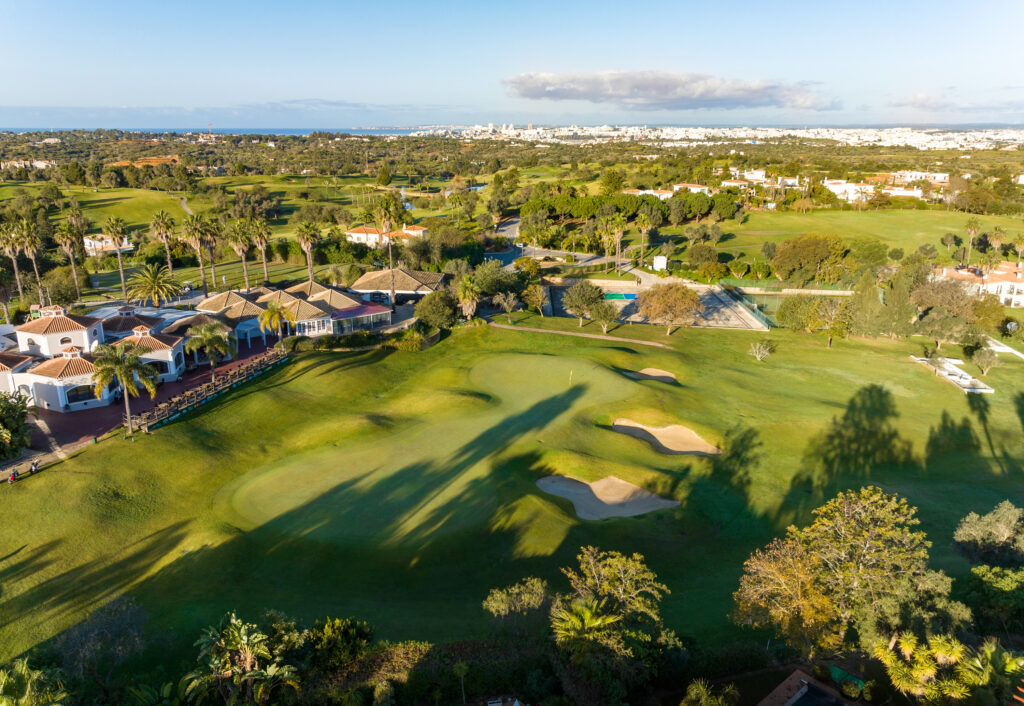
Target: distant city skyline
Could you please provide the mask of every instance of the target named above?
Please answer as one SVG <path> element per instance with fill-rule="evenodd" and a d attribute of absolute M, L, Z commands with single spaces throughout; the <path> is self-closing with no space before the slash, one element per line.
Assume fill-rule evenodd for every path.
<path fill-rule="evenodd" d="M 1024 124 L 1024 86 L 1016 71 L 1023 51 L 1014 35 L 1024 17 L 1024 2 L 989 0 L 966 6 L 949 2 L 866 3 L 856 9 L 801 1 L 769 8 L 762 3 L 737 1 L 724 8 L 689 1 L 637 12 L 613 2 L 447 3 L 443 10 L 425 3 L 391 2 L 384 9 L 367 3 L 178 2 L 171 11 L 119 0 L 98 5 L 53 1 L 4 3 L 6 68 L 0 103 L 0 128 L 48 128 L 203 129 L 210 123 L 221 129 L 322 129 L 502 123 L 560 125 L 850 126 Z"/>

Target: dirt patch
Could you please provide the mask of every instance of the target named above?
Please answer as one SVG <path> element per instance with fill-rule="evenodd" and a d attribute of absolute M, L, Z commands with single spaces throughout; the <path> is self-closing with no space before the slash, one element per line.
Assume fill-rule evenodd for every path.
<path fill-rule="evenodd" d="M 611 427 L 613 431 L 629 435 L 648 442 L 659 452 L 668 454 L 711 455 L 720 453 L 720 449 L 703 440 L 696 432 L 684 426 L 678 425 L 671 425 L 663 427 L 651 427 L 626 419 L 617 419 Z"/>
<path fill-rule="evenodd" d="M 593 483 L 586 483 L 570 477 L 556 475 L 542 478 L 537 481 L 537 486 L 544 492 L 564 498 L 572 502 L 578 517 L 585 520 L 598 520 L 616 517 L 629 517 L 677 506 L 680 502 L 659 496 L 636 485 L 613 476 L 609 476 Z"/>
<path fill-rule="evenodd" d="M 675 374 L 661 369 L 653 368 L 645 368 L 639 371 L 628 371 L 624 374 L 631 378 L 639 380 L 653 380 L 668 383 L 676 383 L 677 381 Z"/>

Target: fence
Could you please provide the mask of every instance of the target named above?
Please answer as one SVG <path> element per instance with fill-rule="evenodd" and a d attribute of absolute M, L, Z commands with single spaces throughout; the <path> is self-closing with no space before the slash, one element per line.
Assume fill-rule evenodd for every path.
<path fill-rule="evenodd" d="M 146 432 L 168 423 L 178 417 L 191 411 L 208 402 L 230 389 L 238 386 L 285 362 L 289 358 L 282 350 L 274 349 L 223 374 L 210 382 L 189 390 L 158 405 L 152 409 L 132 416 L 133 426 Z"/>
<path fill-rule="evenodd" d="M 718 283 L 724 287 L 735 287 L 753 293 L 810 294 L 849 295 L 853 292 L 846 287 L 849 285 L 819 283 L 815 282 L 807 283 L 792 282 L 769 279 L 760 280 L 754 279 L 722 278 Z"/>

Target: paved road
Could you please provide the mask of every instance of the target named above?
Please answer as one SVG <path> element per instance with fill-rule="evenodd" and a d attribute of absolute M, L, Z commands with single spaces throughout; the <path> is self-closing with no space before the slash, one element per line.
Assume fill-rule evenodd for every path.
<path fill-rule="evenodd" d="M 186 199 L 183 195 L 180 199 L 180 204 L 184 211 L 189 215 L 194 215 L 192 210 L 189 207 L 186 202 Z"/>

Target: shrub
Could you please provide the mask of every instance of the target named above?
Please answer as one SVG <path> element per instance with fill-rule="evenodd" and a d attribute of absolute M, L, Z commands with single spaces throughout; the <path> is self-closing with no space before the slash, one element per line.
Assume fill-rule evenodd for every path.
<path fill-rule="evenodd" d="M 411 329 L 405 331 L 396 339 L 391 344 L 396 350 L 408 352 L 416 352 L 421 350 L 423 345 L 424 337 L 419 331 Z"/>
<path fill-rule="evenodd" d="M 435 328 L 450 328 L 458 321 L 457 303 L 453 296 L 446 290 L 441 290 L 427 295 L 416 304 L 414 312 L 416 317 L 428 325 Z"/>
<path fill-rule="evenodd" d="M 313 340 L 305 336 L 288 336 L 281 340 L 278 345 L 286 352 L 300 352 L 313 350 L 315 344 Z"/>
<path fill-rule="evenodd" d="M 861 696 L 863 700 L 869 703 L 873 703 L 885 701 L 888 695 L 884 687 L 872 680 L 865 683 L 861 691 Z"/>
<path fill-rule="evenodd" d="M 369 624 L 350 618 L 343 619 L 329 618 L 324 621 L 317 621 L 309 631 L 308 641 L 312 651 L 311 664 L 321 669 L 332 671 L 344 666 L 364 653 L 373 641 L 373 629 Z"/>
<path fill-rule="evenodd" d="M 850 680 L 840 683 L 840 690 L 843 694 L 845 696 L 851 700 L 855 700 L 861 697 L 861 688 L 857 682 Z"/>
<path fill-rule="evenodd" d="M 812 666 L 812 675 L 819 680 L 826 683 L 831 681 L 831 674 L 829 668 L 823 664 L 816 664 Z"/>

